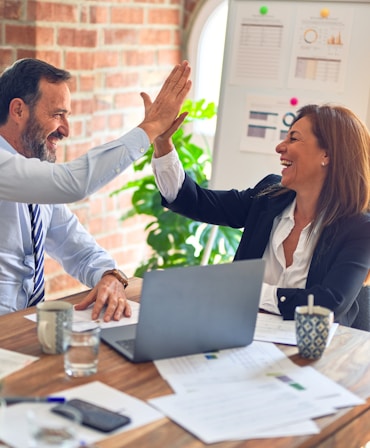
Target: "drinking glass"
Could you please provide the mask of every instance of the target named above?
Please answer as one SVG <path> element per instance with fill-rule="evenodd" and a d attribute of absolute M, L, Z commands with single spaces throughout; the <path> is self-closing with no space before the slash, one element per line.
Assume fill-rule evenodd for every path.
<path fill-rule="evenodd" d="M 64 329 L 64 368 L 66 375 L 74 377 L 79 377 L 91 375 L 97 372 L 99 347 L 100 343 L 100 332 L 101 330 L 99 324 L 88 322 L 73 322 L 71 327 L 66 326 Z"/>

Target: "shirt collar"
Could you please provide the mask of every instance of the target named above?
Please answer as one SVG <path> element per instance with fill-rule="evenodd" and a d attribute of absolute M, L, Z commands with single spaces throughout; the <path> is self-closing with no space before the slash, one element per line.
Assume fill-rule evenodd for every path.
<path fill-rule="evenodd" d="M 296 198 L 294 198 L 292 202 L 283 210 L 281 215 L 281 219 L 287 219 L 292 221 L 293 223 L 294 221 L 294 213 L 296 202 Z"/>
<path fill-rule="evenodd" d="M 14 154 L 18 154 L 18 153 L 7 141 L 4 137 L 0 136 L 0 150 L 4 150 L 10 153 Z"/>
<path fill-rule="evenodd" d="M 281 215 L 281 219 L 285 219 L 290 221 L 294 224 L 294 212 L 296 204 L 296 198 L 294 198 L 292 202 L 284 209 Z M 312 231 L 315 235 L 316 234 L 318 233 L 321 226 L 322 218 L 322 214 L 319 214 L 321 215 L 317 218 L 316 223 Z"/>

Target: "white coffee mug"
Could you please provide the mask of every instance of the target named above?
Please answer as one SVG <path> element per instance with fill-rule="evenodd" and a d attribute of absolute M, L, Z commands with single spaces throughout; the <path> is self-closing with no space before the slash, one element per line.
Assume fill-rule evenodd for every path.
<path fill-rule="evenodd" d="M 64 301 L 57 300 L 55 301 L 48 301 L 37 304 L 37 334 L 43 353 L 56 354 L 64 352 L 63 337 L 64 329 L 64 325 L 71 326 L 73 315 L 73 305 Z"/>

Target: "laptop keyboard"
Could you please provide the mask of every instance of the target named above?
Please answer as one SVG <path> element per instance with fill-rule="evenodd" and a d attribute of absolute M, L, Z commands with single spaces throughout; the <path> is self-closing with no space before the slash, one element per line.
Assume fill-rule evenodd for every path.
<path fill-rule="evenodd" d="M 130 339 L 126 340 L 117 340 L 116 343 L 123 348 L 129 352 L 132 353 L 134 352 L 135 339 Z"/>

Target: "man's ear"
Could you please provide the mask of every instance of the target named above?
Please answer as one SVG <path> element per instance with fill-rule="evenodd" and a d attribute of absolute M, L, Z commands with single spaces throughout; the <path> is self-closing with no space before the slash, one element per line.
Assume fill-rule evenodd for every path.
<path fill-rule="evenodd" d="M 27 108 L 26 104 L 24 102 L 21 98 L 13 98 L 10 103 L 9 108 L 9 117 L 14 121 L 18 123 L 24 120 Z"/>

